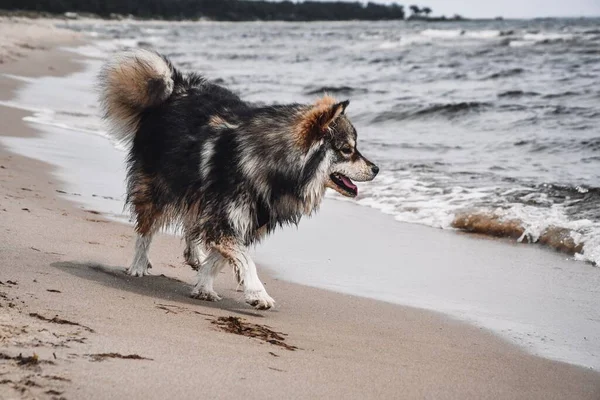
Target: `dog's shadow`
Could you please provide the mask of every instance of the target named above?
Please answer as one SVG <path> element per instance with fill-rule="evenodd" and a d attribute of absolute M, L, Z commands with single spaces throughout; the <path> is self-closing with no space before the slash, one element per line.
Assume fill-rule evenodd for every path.
<path fill-rule="evenodd" d="M 112 267 L 90 262 L 54 262 L 51 266 L 74 276 L 99 283 L 101 285 L 158 299 L 195 306 L 226 311 L 238 314 L 255 317 L 263 317 L 263 315 L 251 309 L 242 302 L 226 297 L 217 302 L 212 302 L 197 300 L 190 297 L 191 287 L 188 283 L 164 275 L 156 276 L 148 276 L 140 278 L 127 275 L 122 267 Z M 232 294 L 238 293 L 231 290 Z"/>

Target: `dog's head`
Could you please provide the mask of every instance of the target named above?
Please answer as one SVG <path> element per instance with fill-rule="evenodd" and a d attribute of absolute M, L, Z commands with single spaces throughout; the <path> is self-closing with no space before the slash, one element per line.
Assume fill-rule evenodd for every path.
<path fill-rule="evenodd" d="M 373 180 L 379 171 L 378 167 L 363 156 L 357 149 L 357 132 L 345 113 L 350 101 L 337 102 L 333 98 L 326 96 L 318 101 L 303 117 L 302 131 L 304 144 L 307 149 L 313 149 L 318 146 L 325 154 L 324 160 L 328 161 L 328 168 L 323 178 L 323 185 L 330 188 L 347 197 L 355 197 L 358 193 L 358 189 L 352 180 L 361 182 Z"/>

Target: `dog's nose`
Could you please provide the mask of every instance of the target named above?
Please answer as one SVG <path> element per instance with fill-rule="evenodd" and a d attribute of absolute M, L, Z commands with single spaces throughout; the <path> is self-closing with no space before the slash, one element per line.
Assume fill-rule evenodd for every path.
<path fill-rule="evenodd" d="M 371 168 L 374 175 L 374 176 L 378 174 L 379 170 L 379 167 L 375 165 L 374 164 Z"/>

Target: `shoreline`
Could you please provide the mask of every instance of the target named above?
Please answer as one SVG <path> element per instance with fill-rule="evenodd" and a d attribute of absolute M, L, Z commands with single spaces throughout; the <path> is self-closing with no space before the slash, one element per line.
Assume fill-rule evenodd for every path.
<path fill-rule="evenodd" d="M 188 286 L 193 280 L 193 270 L 172 264 L 182 262 L 180 239 L 161 234 L 152 250 L 157 276 L 138 280 L 121 274 L 131 255 L 132 237 L 131 227 L 108 221 L 55 195 L 64 186 L 48 173 L 55 168 L 38 161 L 10 154 L 1 147 L 2 225 L 10 228 L 2 231 L 3 274 L 0 288 L 15 306 L 2 307 L 13 317 L 1 325 L 11 344 L 1 353 L 30 355 L 34 351 L 41 360 L 55 363 L 40 365 L 42 371 L 33 377 L 47 390 L 63 391 L 65 396 L 97 398 L 109 395 L 157 398 L 163 396 L 192 397 L 194 386 L 204 385 L 203 393 L 227 396 L 252 390 L 253 395 L 286 396 L 294 391 L 300 398 L 344 394 L 349 397 L 405 395 L 409 397 L 438 396 L 461 398 L 475 393 L 480 397 L 596 398 L 600 390 L 597 372 L 529 355 L 491 334 L 432 312 L 379 302 L 283 282 L 262 273 L 270 292 L 280 304 L 275 312 L 259 313 L 241 303 L 231 277 L 220 279 L 217 286 L 225 299 L 217 304 L 194 301 L 188 298 Z M 301 349 L 294 352 L 217 330 L 211 320 L 233 315 L 287 334 L 285 341 Z M 26 113 L 0 106 L 3 121 L 8 125 L 0 134 L 40 136 L 39 131 L 20 120 Z M 1 367 L 11 375 L 11 387 L 18 387 L 31 372 L 9 361 Z M 137 355 L 153 360 L 126 360 L 90 361 L 90 354 L 112 354 Z M 30 315 L 59 316 L 85 327 L 53 324 Z M 50 51 L 39 53 L 38 74 L 43 76 Z M 68 346 L 64 348 L 48 339 L 41 329 L 54 333 Z M 14 334 L 19 326 L 37 327 L 24 334 Z M 57 74 L 70 71 L 62 64 L 53 69 Z M 72 382 L 43 378 L 51 374 L 68 379 Z M 11 85 L 1 76 L 2 93 Z M 64 54 L 55 59 L 65 61 Z"/>
<path fill-rule="evenodd" d="M 571 207 L 557 201 L 554 203 L 557 207 L 555 212 L 544 212 L 544 207 L 528 207 L 527 202 L 518 201 L 507 201 L 489 194 L 490 187 L 484 188 L 491 206 L 482 205 L 482 201 L 464 201 L 458 196 L 452 196 L 448 199 L 438 198 L 432 191 L 429 195 L 439 202 L 428 209 L 420 204 L 423 200 L 411 193 L 407 193 L 402 189 L 403 177 L 392 174 L 380 178 L 390 179 L 388 190 L 396 195 L 386 199 L 386 195 L 382 195 L 383 200 L 377 199 L 386 189 L 384 184 L 364 185 L 366 196 L 352 200 L 361 205 L 371 207 L 391 215 L 401 222 L 415 223 L 447 230 L 456 230 L 469 233 L 508 239 L 521 243 L 535 243 L 594 266 L 600 262 L 599 243 L 600 232 L 594 217 L 579 216 Z M 152 46 L 161 43 L 156 38 L 166 33 L 162 32 L 141 41 L 132 37 L 123 39 L 118 36 L 107 36 L 95 27 L 90 29 L 97 38 L 101 37 L 108 42 L 98 51 L 98 46 L 95 52 L 92 44 L 86 55 L 98 58 L 107 52 L 109 47 Z M 564 195 L 575 204 L 579 201 L 583 204 L 587 202 L 585 193 L 594 191 L 593 187 L 579 186 L 570 187 L 542 182 L 541 187 L 575 191 Z M 533 196 L 535 192 L 542 197 L 552 195 L 545 190 L 538 191 L 521 182 L 514 190 Z M 477 195 L 477 187 L 469 187 L 465 190 L 472 196 Z M 83 28 L 87 23 L 82 23 L 79 28 L 71 24 L 72 29 L 89 30 Z M 125 21 L 124 26 L 135 25 Z M 428 182 L 419 178 L 419 184 Z M 402 196 L 408 204 L 403 206 Z M 115 24 L 112 29 L 119 29 L 119 25 Z M 501 36 L 501 30 L 493 31 Z M 96 129 L 103 130 L 103 126 Z M 153 34 L 151 29 L 148 33 Z"/>
<path fill-rule="evenodd" d="M 304 219 L 299 230 L 283 229 L 257 247 L 259 265 L 267 260 L 275 276 L 297 283 L 389 302 L 400 305 L 432 310 L 493 332 L 534 355 L 599 369 L 600 326 L 594 312 L 599 305 L 595 289 L 600 282 L 600 277 L 590 265 L 573 261 L 540 246 L 526 246 L 504 240 L 486 240 L 458 232 L 399 222 L 375 209 L 349 202 L 327 199 L 316 219 Z M 57 167 L 55 174 L 65 182 L 59 194 L 78 205 L 118 222 L 128 222 L 128 217 L 123 213 L 124 150 L 110 142 L 91 110 L 96 110 L 97 99 L 88 87 L 94 80 L 101 61 L 94 49 L 97 44 L 90 42 L 84 46 L 66 50 L 83 56 L 85 69 L 63 78 L 47 78 L 29 79 L 13 101 L 1 103 L 24 110 L 33 110 L 35 115 L 24 118 L 42 132 L 40 137 L 32 139 L 11 138 L 2 140 L 13 152 L 45 161 Z M 361 249 L 351 257 L 343 256 L 347 249 Z M 70 115 L 85 117 L 83 121 L 63 118 Z M 440 251 L 432 254 L 431 245 Z M 418 244 L 405 246 L 416 239 Z M 351 217 L 352 224 L 343 225 Z M 377 220 L 377 229 L 371 229 Z M 377 249 L 372 256 L 370 249 Z"/>
<path fill-rule="evenodd" d="M 600 279 L 594 267 L 564 257 L 540 246 L 527 246 L 495 238 L 437 229 L 420 225 L 402 224 L 375 210 L 345 202 L 325 201 L 318 216 L 303 222 L 299 230 L 285 230 L 265 240 L 264 244 L 256 249 L 256 259 L 275 276 L 289 281 L 336 292 L 356 295 L 398 305 L 430 310 L 469 324 L 487 329 L 530 353 L 556 360 L 597 368 L 600 339 L 598 322 L 595 318 L 597 305 L 596 289 Z M 334 250 L 322 244 L 332 242 Z M 566 276 L 571 281 L 567 284 L 562 283 Z"/>

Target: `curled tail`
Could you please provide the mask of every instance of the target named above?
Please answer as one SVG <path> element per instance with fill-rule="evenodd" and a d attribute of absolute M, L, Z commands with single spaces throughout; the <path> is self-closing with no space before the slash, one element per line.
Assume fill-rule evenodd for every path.
<path fill-rule="evenodd" d="M 173 78 L 174 70 L 169 61 L 155 52 L 140 49 L 122 54 L 104 65 L 99 76 L 99 80 L 101 95 L 101 102 L 105 118 L 110 122 L 111 128 L 109 133 L 118 140 L 128 142 L 135 136 L 142 113 L 147 108 L 159 105 L 169 98 L 173 91 L 174 82 Z"/>

